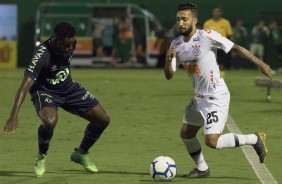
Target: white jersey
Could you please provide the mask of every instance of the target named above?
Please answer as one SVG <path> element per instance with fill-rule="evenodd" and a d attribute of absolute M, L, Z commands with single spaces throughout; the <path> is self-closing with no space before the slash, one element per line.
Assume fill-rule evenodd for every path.
<path fill-rule="evenodd" d="M 178 64 L 182 64 L 186 70 L 192 81 L 195 93 L 198 96 L 206 96 L 227 93 L 228 89 L 224 81 L 220 76 L 220 71 L 216 59 L 216 49 L 222 49 L 227 53 L 230 51 L 234 44 L 233 42 L 223 37 L 218 33 L 214 31 L 210 30 L 201 30 L 197 29 L 195 34 L 191 38 L 188 43 L 183 41 L 184 37 L 180 36 L 173 40 L 171 44 L 171 48 L 174 48 L 176 52 L 176 60 Z"/>

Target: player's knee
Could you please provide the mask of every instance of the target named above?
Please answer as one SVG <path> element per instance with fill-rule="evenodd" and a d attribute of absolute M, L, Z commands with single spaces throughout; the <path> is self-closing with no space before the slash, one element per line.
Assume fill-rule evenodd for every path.
<path fill-rule="evenodd" d="M 195 137 L 196 135 L 189 133 L 190 132 L 186 129 L 187 130 L 181 129 L 180 132 L 180 137 L 183 139 L 191 139 Z"/>
<path fill-rule="evenodd" d="M 53 130 L 56 126 L 58 118 L 56 117 L 58 116 L 52 115 L 48 115 L 50 116 L 45 116 L 41 117 L 41 118 L 43 122 L 44 127 L 49 130 Z"/>
<path fill-rule="evenodd" d="M 110 116 L 106 114 L 105 114 L 102 119 L 101 117 L 99 121 L 98 119 L 98 122 L 96 123 L 98 123 L 100 127 L 106 127 L 110 124 L 111 120 Z"/>
<path fill-rule="evenodd" d="M 187 137 L 186 132 L 181 129 L 180 132 L 180 137 L 183 139 L 187 139 Z"/>
<path fill-rule="evenodd" d="M 108 126 L 110 124 L 111 120 L 110 116 L 106 114 L 105 117 L 104 123 L 102 123 L 106 126 Z"/>

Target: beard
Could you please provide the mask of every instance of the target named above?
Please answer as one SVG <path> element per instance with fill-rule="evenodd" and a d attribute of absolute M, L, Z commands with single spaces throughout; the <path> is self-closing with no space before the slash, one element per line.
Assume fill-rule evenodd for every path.
<path fill-rule="evenodd" d="M 183 36 L 189 36 L 193 29 L 191 24 L 187 29 L 179 28 L 179 34 Z"/>

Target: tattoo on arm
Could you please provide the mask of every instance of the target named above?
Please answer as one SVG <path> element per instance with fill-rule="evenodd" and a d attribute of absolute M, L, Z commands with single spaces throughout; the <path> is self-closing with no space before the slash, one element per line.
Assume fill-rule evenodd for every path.
<path fill-rule="evenodd" d="M 241 56 L 247 59 L 258 66 L 260 66 L 263 62 L 263 61 L 256 57 L 256 56 L 246 49 L 236 44 L 234 44 L 233 49 L 235 49 L 240 55 Z"/>

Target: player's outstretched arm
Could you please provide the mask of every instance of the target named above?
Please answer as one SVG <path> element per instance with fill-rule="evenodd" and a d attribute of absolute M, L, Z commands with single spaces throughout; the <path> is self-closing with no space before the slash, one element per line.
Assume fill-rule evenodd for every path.
<path fill-rule="evenodd" d="M 269 65 L 268 65 L 251 53 L 251 52 L 244 48 L 236 44 L 234 44 L 232 48 L 232 49 L 236 50 L 239 54 L 240 55 L 243 57 L 247 58 L 247 59 L 255 64 L 261 69 L 262 73 L 263 73 L 270 78 L 272 78 L 272 70 Z"/>
<path fill-rule="evenodd" d="M 34 83 L 34 81 L 30 78 L 25 76 L 22 81 L 21 85 L 17 92 L 10 115 L 9 119 L 6 122 L 4 126 L 4 133 L 8 134 L 14 130 L 16 130 L 18 127 L 18 113 L 22 104 L 23 103 L 27 93 L 31 87 Z"/>
<path fill-rule="evenodd" d="M 175 56 L 175 49 L 173 48 L 169 48 L 166 54 L 166 58 L 164 70 L 165 76 L 167 80 L 170 80 L 172 78 L 175 71 L 173 69 L 172 64 L 172 60 Z"/>

